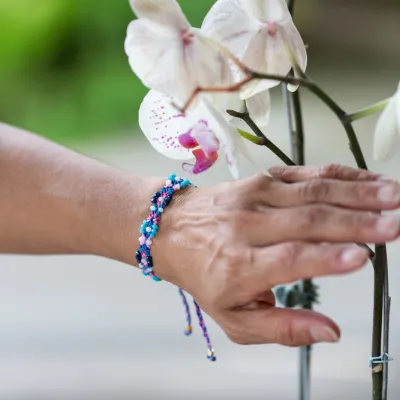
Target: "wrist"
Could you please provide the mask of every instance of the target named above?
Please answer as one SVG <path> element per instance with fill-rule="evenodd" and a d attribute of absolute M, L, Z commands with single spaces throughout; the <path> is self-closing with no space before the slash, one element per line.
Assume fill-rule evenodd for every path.
<path fill-rule="evenodd" d="M 188 206 L 193 195 L 199 189 L 190 185 L 188 187 L 175 191 L 169 204 L 163 211 L 159 224 L 159 228 L 151 246 L 151 254 L 153 259 L 154 271 L 156 276 L 177 286 L 181 285 L 181 278 L 182 274 L 190 262 L 190 258 L 183 256 L 187 247 L 186 226 L 189 221 L 190 224 L 190 208 Z"/>
<path fill-rule="evenodd" d="M 135 175 L 127 172 L 115 170 L 111 175 L 107 173 L 107 182 L 103 182 L 101 191 L 95 194 L 96 198 L 92 200 L 93 204 L 86 214 L 87 222 L 93 232 L 96 239 L 91 253 L 97 255 L 119 261 L 137 267 L 135 254 L 138 247 L 139 229 L 142 222 L 149 214 L 150 203 L 153 193 L 160 189 L 166 180 L 158 177 L 147 177 Z"/>

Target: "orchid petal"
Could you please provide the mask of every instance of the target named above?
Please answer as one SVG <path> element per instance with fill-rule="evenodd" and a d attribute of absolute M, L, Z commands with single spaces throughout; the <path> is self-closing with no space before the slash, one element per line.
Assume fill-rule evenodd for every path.
<path fill-rule="evenodd" d="M 162 94 L 152 89 L 145 97 L 139 109 L 139 124 L 141 129 L 154 148 L 159 152 L 170 158 L 178 160 L 188 160 L 193 158 L 191 151 L 183 147 L 179 142 L 179 137 L 190 131 L 192 125 L 183 114 L 176 110 L 172 103 L 172 98 Z"/>
<path fill-rule="evenodd" d="M 212 87 L 218 85 L 229 85 L 232 81 L 228 60 L 221 54 L 220 50 L 212 46 L 202 35 L 199 30 L 191 29 L 176 35 L 153 23 L 148 20 L 135 20 L 129 25 L 127 37 L 125 43 L 125 49 L 132 69 L 147 87 L 154 89 L 167 95 L 178 99 L 181 104 L 185 103 L 198 87 Z"/>
<path fill-rule="evenodd" d="M 393 145 L 397 135 L 399 128 L 397 124 L 397 118 L 396 113 L 398 106 L 397 96 L 394 96 L 389 102 L 387 106 L 380 116 L 377 123 L 375 131 L 373 148 L 374 154 L 374 159 L 378 161 L 382 161 L 388 159 L 392 153 Z"/>
<path fill-rule="evenodd" d="M 397 131 L 400 136 L 400 83 L 399 83 L 397 91 L 395 95 L 396 101 L 396 108 L 397 126 Z"/>
<path fill-rule="evenodd" d="M 289 51 L 291 51 L 300 67 L 304 72 L 307 64 L 307 55 L 305 46 L 299 33 L 292 21 L 288 21 L 273 35 L 267 35 L 264 31 L 260 31 L 252 40 L 242 61 L 251 68 L 258 72 L 275 75 L 286 76 L 292 68 L 292 63 Z M 247 99 L 257 94 L 280 84 L 280 81 L 270 80 L 254 80 L 244 87 L 241 93 L 242 99 Z M 259 46 L 263 46 L 265 53 L 260 53 Z"/>
<path fill-rule="evenodd" d="M 301 71 L 305 72 L 307 66 L 308 60 L 307 51 L 303 40 L 299 32 L 294 24 L 292 20 L 290 20 L 280 26 L 280 32 L 288 48 L 287 50 L 291 52 L 292 57 L 294 57 L 298 67 Z M 292 92 L 296 91 L 298 89 L 299 85 L 288 84 L 288 90 Z M 300 77 L 298 72 L 295 70 L 294 77 Z M 290 60 L 290 54 L 289 57 Z"/>
<path fill-rule="evenodd" d="M 138 18 L 149 20 L 166 28 L 172 29 L 178 32 L 185 29 L 189 29 L 190 25 L 176 0 L 130 0 L 131 7 Z"/>
<path fill-rule="evenodd" d="M 161 27 L 147 20 L 135 20 L 130 23 L 125 44 L 125 51 L 128 56 L 130 65 L 133 71 L 146 86 L 170 96 L 188 95 L 186 91 L 182 94 L 181 88 L 190 85 L 190 81 L 184 69 L 181 43 L 179 39 Z M 179 85 L 174 82 L 174 77 L 180 75 Z M 163 68 L 159 68 L 162 64 Z"/>
<path fill-rule="evenodd" d="M 215 39 L 221 43 L 232 53 L 240 59 L 244 53 L 251 38 L 258 30 L 259 24 L 257 20 L 245 12 L 243 8 L 240 0 L 218 0 L 212 7 L 205 18 L 203 22 L 201 30 L 205 35 Z"/>
<path fill-rule="evenodd" d="M 249 98 L 246 102 L 248 111 L 251 117 L 256 124 L 260 128 L 264 128 L 269 124 L 271 105 L 271 99 L 269 91 L 265 91 Z"/>
<path fill-rule="evenodd" d="M 223 55 L 218 47 L 208 38 L 203 35 L 199 29 L 192 29 L 193 38 L 191 44 L 185 48 L 184 55 L 185 55 L 184 62 L 187 70 L 190 75 L 193 82 L 191 93 L 199 87 L 203 87 L 228 86 L 233 83 L 233 79 L 228 59 Z M 181 76 L 177 76 L 176 79 L 179 80 Z"/>
<path fill-rule="evenodd" d="M 285 0 L 241 0 L 242 7 L 250 14 L 257 18 L 259 21 L 266 22 L 280 22 L 286 19 L 291 17 Z"/>
<path fill-rule="evenodd" d="M 261 73 L 276 73 L 276 64 L 282 65 L 284 60 L 283 57 L 288 55 L 282 53 L 281 44 L 276 37 L 271 37 L 263 30 L 261 30 L 252 37 L 242 60 L 249 68 Z M 245 100 L 255 95 L 280 84 L 280 81 L 264 80 L 253 80 L 243 87 L 241 94 L 241 98 Z M 290 71 L 290 65 L 287 58 L 287 70 L 285 74 Z"/>

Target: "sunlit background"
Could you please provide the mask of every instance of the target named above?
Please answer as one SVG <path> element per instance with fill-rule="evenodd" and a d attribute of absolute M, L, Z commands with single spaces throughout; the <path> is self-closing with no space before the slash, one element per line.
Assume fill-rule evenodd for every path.
<path fill-rule="evenodd" d="M 213 365 L 205 360 L 203 338 L 197 333 L 191 338 L 183 337 L 184 315 L 176 290 L 166 284 L 154 285 L 132 268 L 107 260 L 91 257 L 31 257 L 1 256 L 0 264 L 0 398 L 5 400 L 151 399 L 295 399 L 297 390 L 297 350 L 271 346 L 241 348 L 229 343 L 218 327 L 210 321 L 210 329 L 219 360 Z M 126 28 L 133 15 L 126 0 L 0 0 L 0 120 L 29 130 L 125 169 L 159 175 L 180 170 L 180 165 L 155 153 L 143 138 L 137 125 L 138 108 L 146 90 L 130 70 L 123 49 Z M 395 90 L 400 78 L 400 3 L 395 0 L 298 0 L 295 18 L 309 49 L 309 74 L 348 110 L 355 110 L 390 96 Z M 352 276 L 319 280 L 322 296 L 319 310 L 333 317 L 343 327 L 343 339 L 340 345 L 315 346 L 313 370 L 314 399 L 370 399 L 370 373 L 369 368 L 372 297 L 372 266 L 365 270 Z M 307 143 L 307 161 L 312 164 L 339 162 L 353 165 L 344 132 L 329 111 L 308 93 L 303 93 Z M 400 247 L 398 243 L 389 246 L 392 301 L 391 354 L 396 360 L 390 364 L 390 399 L 400 398 L 400 296 L 396 288 L 400 282 Z M 376 116 L 356 124 L 357 131 L 371 169 L 400 178 L 400 145 L 394 159 L 382 164 L 371 162 L 372 135 Z M 273 90 L 273 117 L 268 133 L 275 142 L 289 152 L 288 138 L 280 88 Z M 182 7 L 193 24 L 199 26 L 213 0 L 180 0 Z M 230 178 L 223 163 L 194 181 L 200 185 L 209 185 Z M 281 163 L 264 149 L 255 149 L 254 156 L 261 165 L 269 166 Z M 254 167 L 244 164 L 243 176 L 254 172 Z"/>

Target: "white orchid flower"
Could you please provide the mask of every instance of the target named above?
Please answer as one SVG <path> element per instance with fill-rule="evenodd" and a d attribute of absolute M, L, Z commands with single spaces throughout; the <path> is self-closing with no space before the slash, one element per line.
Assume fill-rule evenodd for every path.
<path fill-rule="evenodd" d="M 243 140 L 234 126 L 228 123 L 222 114 L 211 104 L 207 98 L 200 99 L 195 108 L 188 110 L 186 114 L 181 113 L 174 107 L 172 98 L 152 89 L 144 98 L 139 111 L 139 124 L 141 129 L 154 148 L 159 152 L 172 159 L 186 161 L 183 165 L 185 171 L 196 174 L 200 173 L 208 169 L 217 161 L 219 152 L 224 152 L 227 164 L 234 178 L 238 178 L 238 156 L 242 150 Z M 190 160 L 194 160 L 194 164 L 189 163 Z"/>
<path fill-rule="evenodd" d="M 131 5 L 138 19 L 131 22 L 128 28 L 125 44 L 125 51 L 129 58 L 130 67 L 148 88 L 154 89 L 178 100 L 182 103 L 186 102 L 197 87 L 205 87 L 226 86 L 232 84 L 232 77 L 228 59 L 223 55 L 213 41 L 203 35 L 200 30 L 191 27 L 179 6 L 176 0 L 130 0 Z"/>
<path fill-rule="evenodd" d="M 218 0 L 211 9 L 205 19 L 202 26 L 202 33 L 218 41 L 243 62 L 247 66 L 257 72 L 286 76 L 292 67 L 291 54 L 292 54 L 301 70 L 305 71 L 307 64 L 307 52 L 303 41 L 292 19 L 285 0 Z M 242 98 L 247 99 L 274 86 L 279 85 L 278 81 L 262 80 L 255 80 L 243 87 Z"/>
<path fill-rule="evenodd" d="M 394 96 L 390 99 L 388 104 L 382 113 L 378 120 L 375 131 L 373 150 L 374 152 L 374 159 L 380 161 L 386 160 L 392 154 L 396 138 L 398 141 L 397 135 L 400 135 L 400 82 L 398 88 Z"/>

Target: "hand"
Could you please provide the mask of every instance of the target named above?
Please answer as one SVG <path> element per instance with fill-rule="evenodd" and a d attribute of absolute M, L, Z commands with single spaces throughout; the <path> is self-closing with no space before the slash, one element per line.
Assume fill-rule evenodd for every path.
<path fill-rule="evenodd" d="M 269 170 L 271 177 L 262 175 L 205 189 L 191 188 L 177 196 L 163 217 L 153 248 L 156 274 L 189 292 L 204 310 L 219 324 L 232 341 L 241 344 L 277 343 L 289 346 L 299 346 L 320 342 L 334 342 L 339 340 L 340 331 L 337 325 L 327 317 L 312 311 L 276 308 L 272 287 L 312 277 L 347 273 L 360 269 L 368 261 L 368 252 L 354 243 L 368 242 L 381 243 L 394 240 L 400 236 L 400 219 L 395 216 L 379 216 L 378 211 L 397 209 L 400 205 L 400 187 L 397 183 L 384 180 L 381 176 L 343 166 L 319 167 L 280 167 Z"/>

